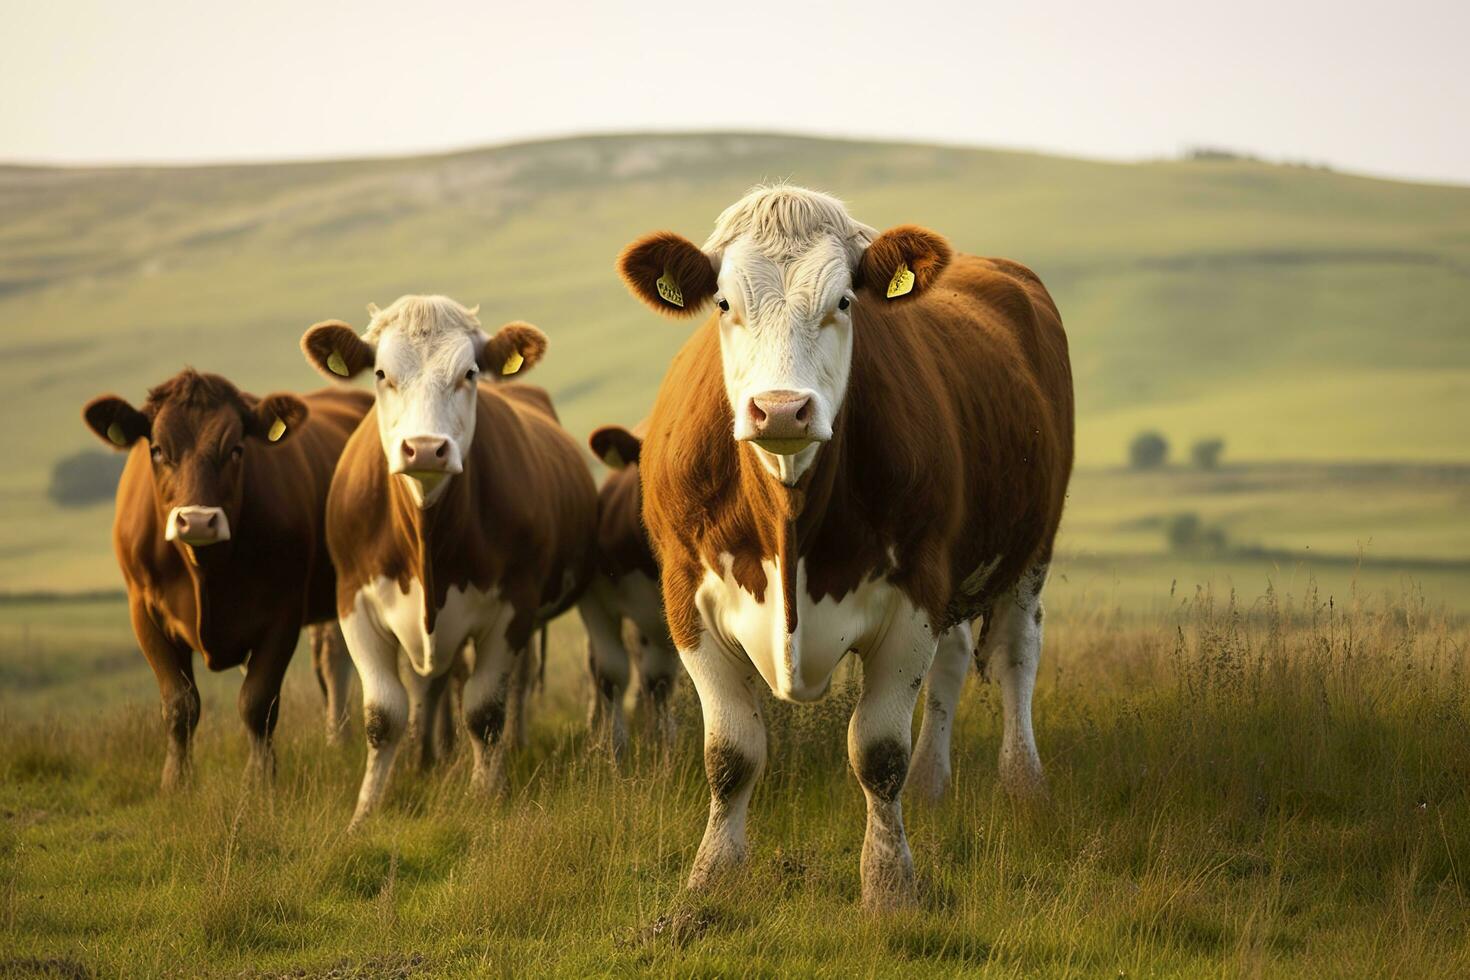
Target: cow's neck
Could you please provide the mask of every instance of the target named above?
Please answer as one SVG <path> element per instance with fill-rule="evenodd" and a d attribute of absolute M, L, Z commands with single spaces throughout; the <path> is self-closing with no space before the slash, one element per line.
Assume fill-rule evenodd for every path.
<path fill-rule="evenodd" d="M 462 555 L 467 526 L 467 504 L 474 499 L 476 471 L 467 458 L 464 471 L 451 477 L 443 492 L 431 506 L 423 507 L 414 499 L 404 479 L 396 475 L 389 475 L 389 491 L 392 502 L 391 510 L 396 540 L 409 574 L 419 581 L 423 593 L 425 630 L 433 634 L 440 602 L 440 579 L 453 573 L 455 563 Z"/>

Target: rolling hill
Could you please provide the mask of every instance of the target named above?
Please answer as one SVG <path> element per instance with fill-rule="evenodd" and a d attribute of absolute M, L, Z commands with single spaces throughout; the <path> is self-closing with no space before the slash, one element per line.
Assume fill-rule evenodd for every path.
<path fill-rule="evenodd" d="M 839 193 L 868 224 L 925 223 L 964 250 L 1012 257 L 1035 268 L 1052 288 L 1070 332 L 1079 394 L 1079 459 L 1085 466 L 1115 465 L 1135 431 L 1157 427 L 1180 445 L 1197 436 L 1223 435 L 1231 458 L 1256 460 L 1462 462 L 1470 456 L 1470 188 L 1415 185 L 1232 159 L 1114 165 L 1013 152 L 742 134 L 587 137 L 414 158 L 269 165 L 113 169 L 0 167 L 0 379 L 7 465 L 0 479 L 0 590 L 115 587 L 108 542 L 110 507 L 59 509 L 44 494 L 57 459 L 96 443 L 80 424 L 79 406 L 104 390 L 141 400 L 146 387 L 187 364 L 227 374 L 252 391 L 317 385 L 296 344 L 306 325 L 332 316 L 365 325 L 364 306 L 408 292 L 443 292 L 480 307 L 485 326 L 524 317 L 549 333 L 553 348 L 533 378 L 552 389 L 568 428 L 581 435 L 603 421 L 637 422 L 687 328 L 656 319 L 625 295 L 611 267 L 620 246 L 645 230 L 666 226 L 701 241 L 719 210 L 757 181 L 785 179 Z"/>

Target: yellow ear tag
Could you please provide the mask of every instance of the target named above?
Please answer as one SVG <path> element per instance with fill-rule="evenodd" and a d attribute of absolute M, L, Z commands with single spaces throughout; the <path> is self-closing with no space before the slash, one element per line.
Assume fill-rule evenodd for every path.
<path fill-rule="evenodd" d="M 502 375 L 506 376 L 515 374 L 519 371 L 524 362 L 524 358 L 518 350 L 513 350 L 504 362 L 502 369 Z"/>
<path fill-rule="evenodd" d="M 128 444 L 125 435 L 119 423 L 114 422 L 109 425 L 106 433 L 109 439 L 116 445 L 120 447 L 124 447 Z"/>
<path fill-rule="evenodd" d="M 915 281 L 914 273 L 907 267 L 906 263 L 901 262 L 888 287 L 886 295 L 890 299 L 905 295 L 912 291 Z"/>
<path fill-rule="evenodd" d="M 661 298 L 671 304 L 682 308 L 685 305 L 682 290 L 666 267 L 663 274 L 656 282 L 657 290 Z"/>
<path fill-rule="evenodd" d="M 277 417 L 270 429 L 267 436 L 268 440 L 273 443 L 279 440 L 284 434 L 286 430 L 286 425 L 283 420 Z"/>
<path fill-rule="evenodd" d="M 327 365 L 330 371 L 339 376 L 346 377 L 350 374 L 345 361 L 339 352 L 334 350 L 330 355 L 327 361 Z"/>
<path fill-rule="evenodd" d="M 604 462 L 609 468 L 616 469 L 624 468 L 625 462 L 615 446 L 609 448 L 604 457 Z"/>

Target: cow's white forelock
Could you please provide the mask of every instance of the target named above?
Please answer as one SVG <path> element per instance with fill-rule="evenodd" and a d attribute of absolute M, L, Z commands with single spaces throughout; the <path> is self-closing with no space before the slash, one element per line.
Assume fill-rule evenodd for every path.
<path fill-rule="evenodd" d="M 738 438 L 748 438 L 747 400 L 767 390 L 811 392 L 813 408 L 812 430 L 818 439 L 827 439 L 845 393 L 851 357 L 851 318 L 834 310 L 840 299 L 852 286 L 853 273 L 876 231 L 852 219 L 841 202 L 827 195 L 787 185 L 758 187 L 721 214 L 705 246 L 731 311 L 721 322 L 722 365 Z M 761 463 L 783 483 L 794 483 L 815 458 L 815 447 L 785 459 L 757 449 Z"/>
<path fill-rule="evenodd" d="M 485 335 L 477 317 L 478 307 L 468 308 L 448 297 L 437 295 L 404 295 L 387 308 L 375 313 L 362 339 L 378 348 L 386 335 L 392 334 L 399 340 L 399 350 L 412 350 L 418 361 L 412 366 L 415 374 L 447 381 L 461 369 L 462 339 L 469 339 L 472 356 L 477 355 L 485 340 Z"/>

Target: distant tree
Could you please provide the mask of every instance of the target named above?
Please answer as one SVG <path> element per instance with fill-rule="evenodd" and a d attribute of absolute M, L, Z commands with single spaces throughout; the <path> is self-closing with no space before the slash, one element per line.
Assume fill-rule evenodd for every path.
<path fill-rule="evenodd" d="M 126 460 L 126 454 L 101 450 L 86 449 L 62 458 L 54 466 L 46 496 L 54 503 L 65 508 L 87 507 L 112 500 Z"/>
<path fill-rule="evenodd" d="M 1223 439 L 1215 437 L 1195 441 L 1191 449 L 1191 458 L 1194 465 L 1198 468 L 1204 470 L 1214 470 L 1218 468 L 1225 444 Z"/>
<path fill-rule="evenodd" d="M 1165 534 L 1170 551 L 1176 553 L 1190 553 L 1197 550 L 1200 539 L 1202 524 L 1197 514 L 1191 511 L 1172 515 L 1167 521 L 1165 527 Z"/>
<path fill-rule="evenodd" d="M 1228 551 L 1228 540 L 1224 529 L 1218 526 L 1206 526 L 1195 512 L 1182 512 L 1171 516 L 1164 522 L 1164 532 L 1169 549 L 1172 553 L 1190 555 L 1220 555 Z"/>
<path fill-rule="evenodd" d="M 1169 446 L 1167 440 L 1157 431 L 1146 431 L 1137 435 L 1130 444 L 1129 451 L 1130 468 L 1137 470 L 1155 469 L 1163 465 L 1167 459 Z"/>

